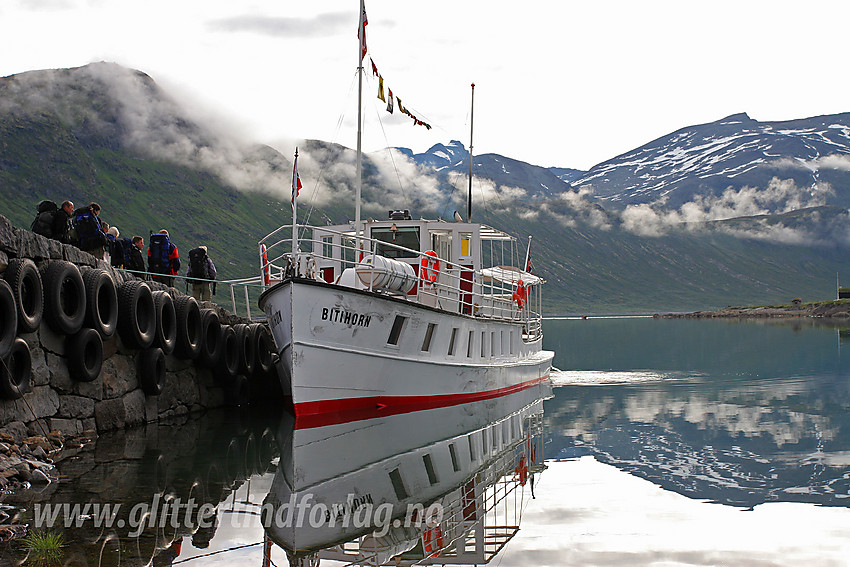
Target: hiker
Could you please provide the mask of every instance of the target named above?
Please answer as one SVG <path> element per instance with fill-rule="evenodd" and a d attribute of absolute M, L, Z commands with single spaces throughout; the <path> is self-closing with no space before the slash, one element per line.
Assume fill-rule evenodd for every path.
<path fill-rule="evenodd" d="M 59 210 L 55 202 L 48 200 L 43 200 L 37 204 L 37 214 L 31 225 L 31 231 L 42 236 L 49 238 L 53 238 L 53 223 L 55 214 Z"/>
<path fill-rule="evenodd" d="M 148 267 L 154 281 L 158 281 L 164 283 L 169 287 L 173 287 L 175 277 L 179 272 L 180 263 L 178 249 L 170 240 L 168 230 L 162 229 L 156 234 L 151 234 L 148 250 Z"/>
<path fill-rule="evenodd" d="M 73 227 L 74 205 L 70 200 L 65 200 L 53 215 L 52 224 L 52 238 L 66 244 L 71 244 L 71 232 Z"/>
<path fill-rule="evenodd" d="M 107 242 L 105 246 L 105 255 L 103 259 L 107 261 L 114 266 L 116 261 L 121 263 L 115 267 L 120 267 L 124 264 L 121 260 L 123 256 L 123 253 L 115 247 L 120 247 L 118 240 L 120 233 L 116 226 L 108 226 L 105 222 L 101 224 L 105 230 Z"/>
<path fill-rule="evenodd" d="M 201 301 L 211 301 L 211 281 L 201 281 L 193 278 L 201 278 L 205 280 L 215 280 L 217 275 L 215 267 L 212 261 L 207 254 L 207 247 L 203 245 L 189 251 L 189 267 L 186 274 L 187 277 L 192 284 L 192 296 Z"/>
<path fill-rule="evenodd" d="M 131 246 L 129 250 L 129 258 L 126 265 L 124 266 L 125 268 L 133 271 L 137 277 L 143 278 L 145 270 L 145 262 L 142 254 L 142 250 L 144 246 L 144 239 L 140 236 L 132 236 Z"/>
<path fill-rule="evenodd" d="M 97 258 L 103 259 L 107 242 L 107 238 L 100 221 L 98 217 L 100 213 L 101 208 L 99 204 L 92 202 L 88 206 L 74 210 L 73 227 L 73 232 L 76 236 L 72 238 L 81 250 L 87 251 Z"/>

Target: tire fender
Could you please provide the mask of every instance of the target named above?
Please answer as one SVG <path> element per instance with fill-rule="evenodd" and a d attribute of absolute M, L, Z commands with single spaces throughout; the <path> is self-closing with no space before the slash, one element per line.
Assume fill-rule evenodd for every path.
<path fill-rule="evenodd" d="M 19 399 L 24 394 L 30 391 L 32 362 L 29 346 L 22 338 L 16 338 L 8 355 L 2 359 L 3 364 L 0 368 L 0 398 L 10 400 Z"/>
<path fill-rule="evenodd" d="M 6 357 L 11 351 L 16 338 L 18 326 L 18 313 L 12 289 L 5 280 L 0 280 L 0 357 Z"/>
<path fill-rule="evenodd" d="M 102 338 L 109 338 L 115 334 L 118 322 L 119 312 L 117 289 L 111 276 L 105 271 L 101 269 L 93 269 L 87 271 L 82 275 L 85 287 L 87 304 L 85 322 L 86 326 L 96 330 Z"/>
<path fill-rule="evenodd" d="M 165 355 L 159 347 L 155 347 L 143 350 L 137 356 L 137 376 L 141 388 L 146 395 L 157 396 L 162 392 L 164 385 L 166 372 Z"/>
<path fill-rule="evenodd" d="M 64 261 L 56 261 L 48 264 L 44 272 L 44 291 L 45 305 L 44 318 L 54 331 L 61 334 L 72 335 L 78 332 L 83 326 L 86 313 L 86 298 L 84 282 L 78 268 L 74 264 Z"/>
<path fill-rule="evenodd" d="M 254 362 L 256 357 L 255 350 L 255 344 L 249 326 L 245 324 L 237 324 L 233 326 L 236 335 L 237 343 L 239 350 L 239 367 L 238 374 L 249 376 L 254 372 Z"/>
<path fill-rule="evenodd" d="M 156 324 L 156 317 L 153 298 L 149 287 L 143 281 L 130 281 L 122 284 L 119 291 L 119 307 L 118 332 L 121 339 L 126 345 L 134 348 L 145 349 L 150 347 L 154 340 Z"/>
<path fill-rule="evenodd" d="M 217 312 L 213 309 L 201 309 L 201 333 L 202 339 L 200 352 L 198 360 L 205 367 L 212 368 L 218 364 L 222 350 L 222 331 L 221 326 Z"/>
<path fill-rule="evenodd" d="M 263 374 L 268 373 L 273 368 L 273 354 L 275 350 L 275 344 L 269 330 L 265 325 L 259 323 L 255 323 L 248 326 L 251 330 L 255 347 L 255 360 L 254 371 Z"/>
<path fill-rule="evenodd" d="M 191 360 L 197 358 L 200 353 L 202 338 L 200 309 L 197 300 L 191 296 L 181 295 L 174 300 L 177 319 L 177 339 L 175 347 L 175 353 L 178 358 Z"/>
<path fill-rule="evenodd" d="M 176 312 L 173 299 L 167 291 L 153 291 L 153 295 L 156 315 L 156 329 L 154 345 L 160 348 L 166 356 L 173 353 L 176 345 L 178 328 Z"/>
<path fill-rule="evenodd" d="M 18 333 L 24 333 L 36 332 L 42 320 L 44 309 L 44 290 L 41 275 L 32 260 L 25 258 L 16 258 L 10 260 L 5 272 L 4 277 L 11 287 L 17 308 Z"/>
<path fill-rule="evenodd" d="M 80 382 L 90 382 L 95 380 L 101 372 L 103 360 L 103 345 L 101 335 L 97 330 L 90 328 L 83 328 L 80 332 L 66 339 L 66 350 L 68 358 L 68 367 L 71 378 Z"/>

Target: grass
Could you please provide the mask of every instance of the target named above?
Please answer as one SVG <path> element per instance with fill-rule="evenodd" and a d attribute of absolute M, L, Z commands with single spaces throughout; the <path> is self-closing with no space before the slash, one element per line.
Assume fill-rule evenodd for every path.
<path fill-rule="evenodd" d="M 42 566 L 58 565 L 63 555 L 64 538 L 61 533 L 49 531 L 32 531 L 26 537 L 21 540 L 28 552 L 27 565 Z"/>

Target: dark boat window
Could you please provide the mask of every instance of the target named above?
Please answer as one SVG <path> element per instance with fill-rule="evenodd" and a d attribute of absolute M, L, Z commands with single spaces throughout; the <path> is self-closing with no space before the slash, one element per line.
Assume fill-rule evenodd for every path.
<path fill-rule="evenodd" d="M 434 323 L 429 323 L 426 332 L 421 351 L 427 352 L 430 351 L 430 348 L 434 332 L 437 325 Z"/>
<path fill-rule="evenodd" d="M 453 470 L 458 473 L 461 469 L 456 452 L 455 445 L 453 444 L 449 444 L 449 451 Z"/>
<path fill-rule="evenodd" d="M 457 334 L 458 328 L 453 328 L 451 335 L 447 354 L 451 357 L 454 353 Z"/>
<path fill-rule="evenodd" d="M 389 228 L 371 228 L 371 234 L 372 238 L 379 241 L 376 250 L 377 254 L 389 258 L 414 258 L 418 257 L 418 253 L 411 252 L 400 250 L 390 245 L 394 245 L 409 248 L 416 251 L 420 250 L 420 232 L 419 227 L 401 227 L 394 231 Z"/>
<path fill-rule="evenodd" d="M 390 479 L 396 496 L 398 500 L 403 500 L 409 497 L 409 496 L 403 484 L 399 469 L 397 468 L 392 470 L 389 474 Z"/>
<path fill-rule="evenodd" d="M 387 343 L 391 345 L 397 345 L 399 340 L 402 329 L 407 318 L 401 315 L 397 315 L 392 326 L 390 334 Z"/>
<path fill-rule="evenodd" d="M 425 466 L 427 476 L 431 485 L 435 485 L 439 482 L 434 468 L 430 454 L 424 454 L 423 457 L 423 462 Z"/>

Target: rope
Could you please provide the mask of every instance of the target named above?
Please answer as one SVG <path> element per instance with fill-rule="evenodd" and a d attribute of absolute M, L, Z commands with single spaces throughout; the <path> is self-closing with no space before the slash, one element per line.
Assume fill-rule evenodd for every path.
<path fill-rule="evenodd" d="M 211 552 L 172 562 L 172 565 L 175 565 L 198 559 L 204 558 L 227 552 L 234 551 L 242 549 L 254 547 L 259 545 L 263 545 L 263 542 L 259 542 L 257 543 L 245 544 Z"/>

